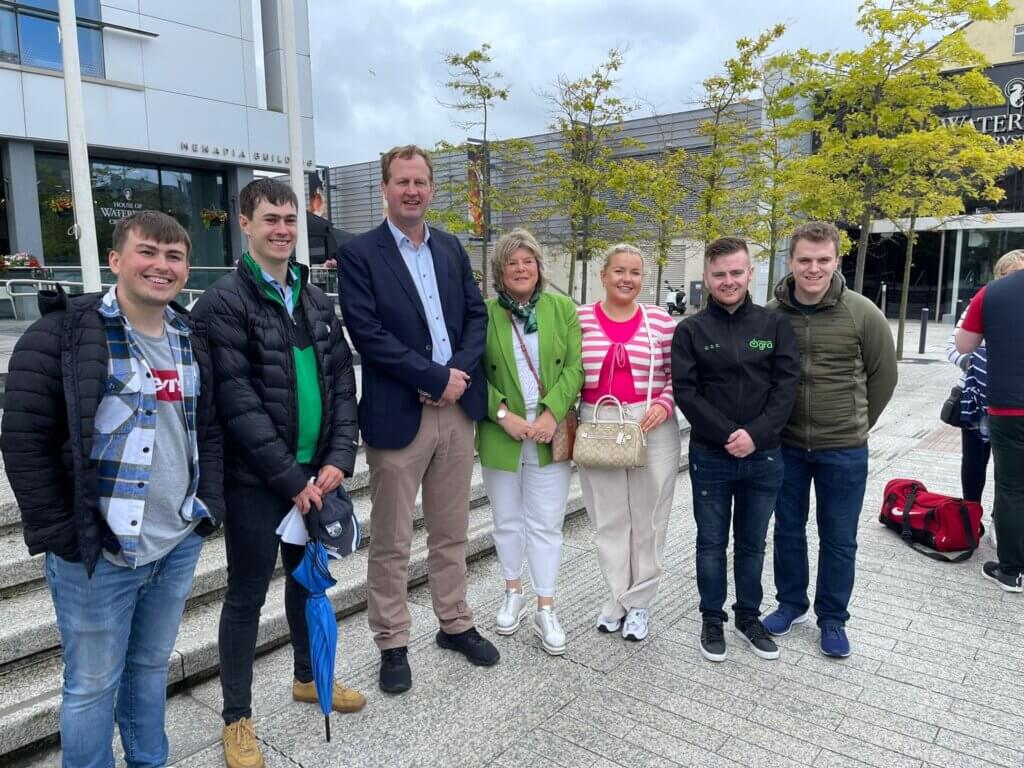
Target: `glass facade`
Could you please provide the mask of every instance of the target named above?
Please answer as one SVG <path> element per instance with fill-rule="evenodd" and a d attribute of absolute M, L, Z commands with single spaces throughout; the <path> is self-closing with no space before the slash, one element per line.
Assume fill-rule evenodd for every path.
<path fill-rule="evenodd" d="M 224 267 L 232 265 L 227 215 L 227 189 L 223 172 L 99 159 L 93 159 L 91 164 L 96 230 L 101 253 L 111 244 L 113 229 L 118 220 L 144 209 L 162 210 L 177 219 L 187 231 L 192 241 L 191 267 Z M 67 156 L 36 152 L 36 165 L 44 259 L 46 266 L 80 266 L 77 245 L 69 233 L 73 220 L 70 171 Z M 220 273 L 208 273 L 198 270 L 190 276 L 189 287 L 203 288 Z"/>
<path fill-rule="evenodd" d="M 0 61 L 48 69 L 62 70 L 62 59 L 58 21 L 55 15 L 57 11 L 57 0 L 15 0 L 15 9 L 0 9 Z M 100 20 L 100 0 L 76 0 L 77 17 L 87 23 L 78 25 L 78 40 L 82 75 L 101 78 L 105 76 L 102 33 L 100 29 L 88 25 L 88 20 Z"/>
<path fill-rule="evenodd" d="M 957 306 L 954 310 L 957 316 L 980 288 L 991 280 L 995 263 L 1003 255 L 1012 250 L 1024 248 L 1024 229 L 988 229 L 964 231 L 963 235 L 959 274 L 957 278 Z M 946 267 L 944 271 L 943 311 L 948 311 L 953 295 L 954 268 L 956 233 L 947 233 Z"/>
<path fill-rule="evenodd" d="M 7 193 L 8 185 L 4 176 L 3 167 L 0 163 L 0 255 L 10 254 L 12 250 L 10 246 L 8 223 Z"/>

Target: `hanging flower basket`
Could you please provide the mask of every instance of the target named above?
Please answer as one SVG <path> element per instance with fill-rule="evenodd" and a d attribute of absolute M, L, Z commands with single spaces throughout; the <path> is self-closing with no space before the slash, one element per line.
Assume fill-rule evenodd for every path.
<path fill-rule="evenodd" d="M 200 213 L 201 218 L 203 222 L 204 228 L 208 230 L 212 227 L 218 227 L 224 225 L 227 221 L 228 215 L 226 211 L 214 208 L 203 208 Z"/>
<path fill-rule="evenodd" d="M 69 195 L 58 195 L 47 199 L 46 204 L 51 211 L 59 216 L 73 211 L 73 198 Z"/>

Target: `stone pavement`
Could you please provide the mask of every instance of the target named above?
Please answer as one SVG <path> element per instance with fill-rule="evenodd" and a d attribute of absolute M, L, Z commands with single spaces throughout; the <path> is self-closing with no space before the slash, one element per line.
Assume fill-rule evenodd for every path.
<path fill-rule="evenodd" d="M 562 659 L 544 655 L 526 623 L 514 638 L 496 638 L 490 630 L 501 595 L 500 573 L 493 556 L 470 564 L 470 599 L 480 626 L 502 650 L 502 662 L 490 669 L 476 669 L 432 642 L 436 626 L 426 585 L 412 590 L 414 688 L 404 696 L 388 697 L 376 689 L 377 655 L 361 612 L 339 621 L 338 678 L 369 695 L 363 713 L 332 717 L 334 741 L 326 744 L 318 707 L 290 702 L 290 650 L 280 649 L 258 658 L 255 677 L 255 724 L 269 766 L 595 766 L 814 766 L 818 768 L 971 768 L 1024 766 L 1024 601 L 983 580 L 979 566 L 994 553 L 987 536 L 974 558 L 961 565 L 940 564 L 912 552 L 876 521 L 884 482 L 895 476 L 920 478 L 936 491 L 958 492 L 959 446 L 936 416 L 956 376 L 956 370 L 940 356 L 950 326 L 931 327 L 927 356 L 910 355 L 900 366 L 900 389 L 871 437 L 871 472 L 861 525 L 857 581 L 848 628 L 855 654 L 843 661 L 822 657 L 812 621 L 780 640 L 782 655 L 776 662 L 758 659 L 728 632 L 729 660 L 719 665 L 704 661 L 698 651 L 699 613 L 694 571 L 694 529 L 687 476 L 680 474 L 666 552 L 666 575 L 653 612 L 651 638 L 640 644 L 596 633 L 592 625 L 604 593 L 585 517 L 568 523 L 558 611 L 568 633 L 569 651 Z M 219 681 L 211 679 L 170 698 L 168 720 L 173 765 L 184 768 L 221 766 Z M 18 762 L 34 768 L 59 764 L 56 748 Z M 774 606 L 770 548 L 765 570 L 765 608 Z M 917 351 L 914 328 L 906 348 Z M 817 536 L 811 531 L 812 570 Z M 991 481 L 984 502 L 991 504 Z"/>

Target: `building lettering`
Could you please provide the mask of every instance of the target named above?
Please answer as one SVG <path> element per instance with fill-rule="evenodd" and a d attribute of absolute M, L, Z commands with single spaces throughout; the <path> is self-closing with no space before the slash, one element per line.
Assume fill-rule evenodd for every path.
<path fill-rule="evenodd" d="M 230 158 L 236 160 L 247 160 L 285 166 L 290 163 L 290 156 L 270 152 L 266 152 L 255 149 L 247 150 L 240 148 L 202 144 L 195 142 L 179 141 L 179 152 L 214 157 Z M 313 160 L 305 160 L 305 167 L 314 167 Z"/>

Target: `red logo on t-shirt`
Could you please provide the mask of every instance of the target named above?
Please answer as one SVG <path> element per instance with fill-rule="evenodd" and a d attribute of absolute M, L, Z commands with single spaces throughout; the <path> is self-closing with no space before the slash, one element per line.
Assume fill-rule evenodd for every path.
<path fill-rule="evenodd" d="M 157 399 L 161 401 L 174 402 L 178 402 L 182 401 L 181 386 L 176 369 L 164 370 L 152 369 L 155 379 Z"/>

